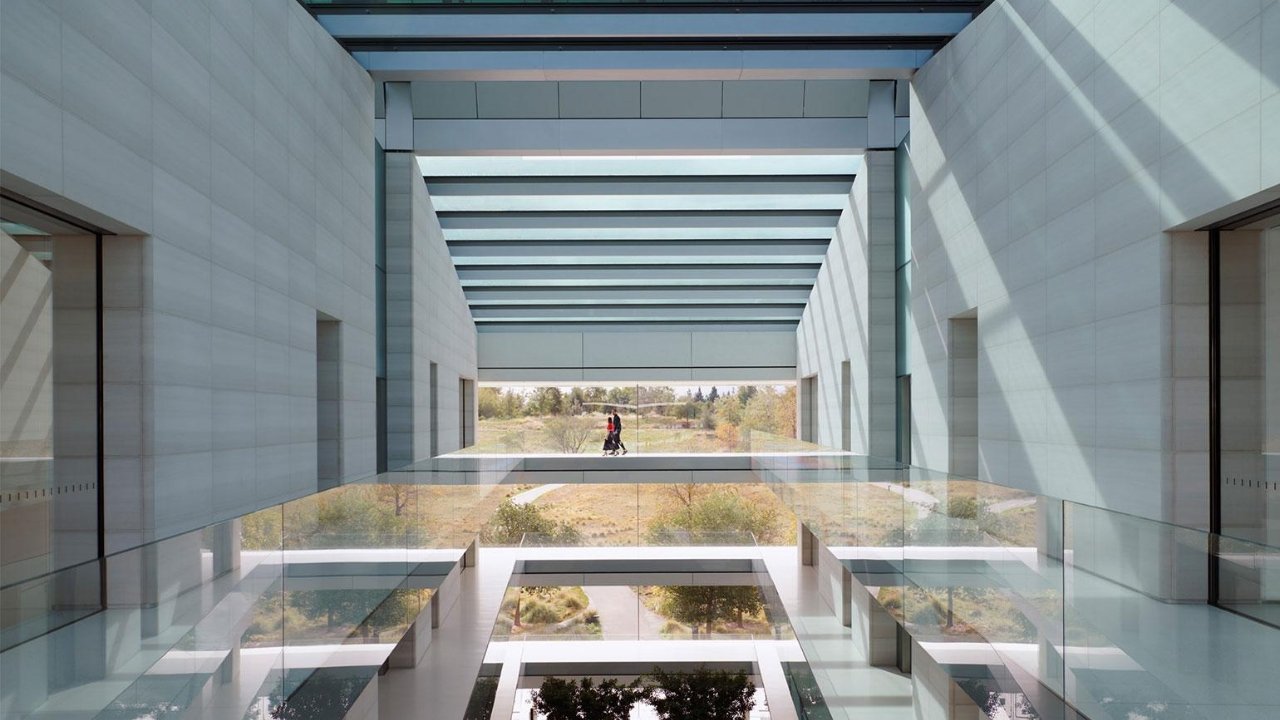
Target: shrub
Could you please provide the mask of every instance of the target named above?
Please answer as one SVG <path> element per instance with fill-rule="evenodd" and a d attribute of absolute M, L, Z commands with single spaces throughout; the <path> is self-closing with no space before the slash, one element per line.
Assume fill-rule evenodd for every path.
<path fill-rule="evenodd" d="M 540 600 L 532 598 L 524 602 L 521 613 L 522 621 L 529 624 L 542 625 L 559 622 L 561 615 L 553 606 Z"/>

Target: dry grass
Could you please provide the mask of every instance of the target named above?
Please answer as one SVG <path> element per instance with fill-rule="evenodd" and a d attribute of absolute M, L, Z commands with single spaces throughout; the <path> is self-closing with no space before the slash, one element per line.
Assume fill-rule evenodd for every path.
<path fill-rule="evenodd" d="M 575 484 L 556 489 L 538 498 L 535 502 L 553 520 L 570 524 L 581 532 L 585 543 L 590 545 L 625 546 L 644 544 L 650 523 L 663 514 L 677 507 L 676 488 L 684 486 L 648 484 Z M 795 518 L 768 486 L 760 484 L 730 484 L 699 487 L 699 492 L 708 492 L 712 489 L 723 489 L 737 493 L 749 504 L 776 509 L 776 521 L 773 533 L 775 544 L 786 545 L 795 543 Z"/>

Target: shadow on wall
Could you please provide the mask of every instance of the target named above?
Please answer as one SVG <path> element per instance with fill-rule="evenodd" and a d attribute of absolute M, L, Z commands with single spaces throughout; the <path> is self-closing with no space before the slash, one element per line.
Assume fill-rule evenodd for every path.
<path fill-rule="evenodd" d="M 1121 0 L 1086 8 L 1093 16 L 1069 16 L 1053 2 L 1000 2 L 990 8 L 913 79 L 912 165 L 915 356 L 913 419 L 935 416 L 940 421 L 913 434 L 913 456 L 923 466 L 946 467 L 948 401 L 945 323 L 968 308 L 977 307 L 980 328 L 981 476 L 995 482 L 1152 517 L 1168 515 L 1166 478 L 1174 474 L 1164 401 L 1171 379 L 1167 366 L 1170 245 L 1165 229 L 1260 191 L 1262 180 L 1231 165 L 1255 156 L 1259 97 L 1227 98 L 1210 108 L 1198 100 L 1189 109 L 1158 110 L 1160 92 L 1209 97 L 1236 86 L 1220 77 L 1222 65 L 1263 74 L 1263 86 L 1277 87 L 1276 62 L 1262 67 L 1257 13 L 1190 1 L 1167 5 L 1154 30 L 1155 5 L 1139 23 L 1110 12 L 1133 7 Z M 1214 64 L 1198 55 L 1225 52 L 1231 56 Z"/>

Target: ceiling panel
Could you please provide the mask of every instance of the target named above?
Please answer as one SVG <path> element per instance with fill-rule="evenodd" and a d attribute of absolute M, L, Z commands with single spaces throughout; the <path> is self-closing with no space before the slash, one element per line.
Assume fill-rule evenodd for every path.
<path fill-rule="evenodd" d="M 479 330 L 553 330 L 561 328 L 604 327 L 644 330 L 713 326 L 794 327 L 802 313 L 862 160 L 857 156 L 733 157 L 487 158 L 420 158 L 425 180 Z"/>

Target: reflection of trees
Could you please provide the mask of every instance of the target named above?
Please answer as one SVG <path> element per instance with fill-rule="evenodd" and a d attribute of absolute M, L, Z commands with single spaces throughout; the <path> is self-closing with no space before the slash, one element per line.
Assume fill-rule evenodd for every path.
<path fill-rule="evenodd" d="M 243 647 L 284 646 L 303 640 L 326 639 L 344 642 L 357 637 L 364 641 L 380 641 L 384 632 L 398 637 L 417 617 L 430 599 L 432 591 L 428 589 L 402 589 L 389 590 L 374 589 L 338 589 L 292 590 L 277 592 L 261 599 L 255 604 L 252 622 L 243 634 Z"/>
<path fill-rule="evenodd" d="M 477 679 L 462 720 L 490 720 L 496 697 L 499 679 L 491 676 L 482 676 Z"/>
<path fill-rule="evenodd" d="M 277 702 L 271 712 L 271 717 L 277 720 L 315 720 L 323 718 L 342 718 L 371 680 L 371 674 L 362 674 L 347 668 L 322 668 L 315 670 L 284 702 L 279 702 L 279 693 L 273 693 L 273 701 Z"/>

